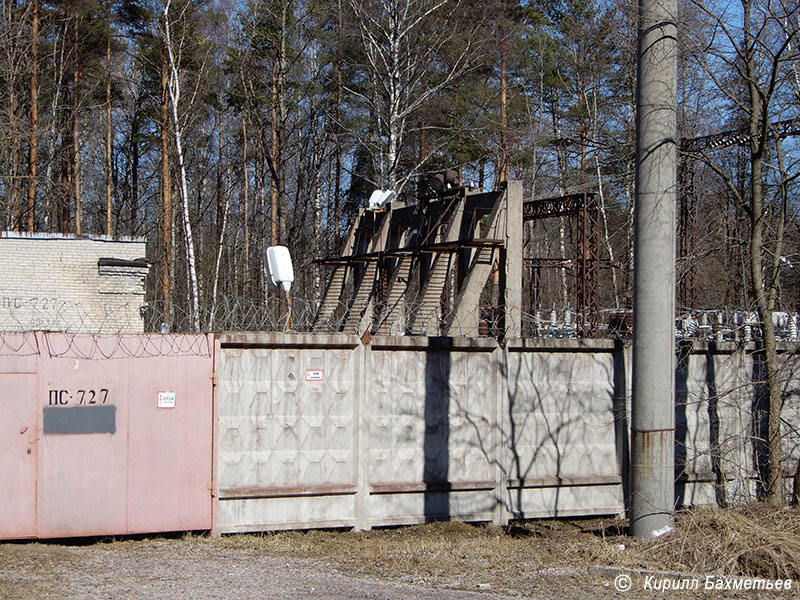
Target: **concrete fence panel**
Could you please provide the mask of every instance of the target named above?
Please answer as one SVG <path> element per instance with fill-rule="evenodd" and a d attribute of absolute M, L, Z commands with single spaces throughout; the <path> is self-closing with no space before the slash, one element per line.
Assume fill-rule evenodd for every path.
<path fill-rule="evenodd" d="M 220 533 L 285 528 L 354 526 L 356 522 L 356 503 L 358 456 L 357 398 L 361 348 L 357 337 L 339 336 L 287 336 L 267 334 L 234 334 L 222 336 L 218 360 L 218 432 L 217 471 L 218 503 L 217 526 Z"/>
<path fill-rule="evenodd" d="M 364 416 L 368 462 L 368 524 L 372 526 L 417 523 L 446 518 L 465 520 L 492 520 L 500 501 L 497 466 L 500 450 L 498 349 L 493 340 L 442 338 L 374 338 L 369 347 L 365 384 L 367 390 Z"/>
<path fill-rule="evenodd" d="M 623 470 L 618 433 L 625 423 L 624 404 L 618 405 L 615 394 L 625 395 L 625 391 L 614 387 L 619 378 L 621 354 L 610 340 L 583 341 L 575 340 L 512 340 L 508 345 L 505 364 L 506 386 L 503 427 L 506 451 L 503 463 L 503 471 L 507 480 L 506 506 L 510 514 L 518 518 L 602 514 L 620 514 L 624 512 L 622 477 Z"/>

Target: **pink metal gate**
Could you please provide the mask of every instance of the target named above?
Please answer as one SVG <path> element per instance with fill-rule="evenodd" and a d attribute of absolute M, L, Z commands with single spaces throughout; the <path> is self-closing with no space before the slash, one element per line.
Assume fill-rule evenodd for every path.
<path fill-rule="evenodd" d="M 206 336 L 69 336 L 64 334 L 30 333 L 26 345 L 4 333 L 0 353 L 0 517 L 0 538 L 44 538 L 212 529 L 212 454 L 213 340 Z"/>
<path fill-rule="evenodd" d="M 36 479 L 38 454 L 37 439 L 38 423 L 36 405 L 31 400 L 37 396 L 37 359 L 35 339 L 31 334 L 7 334 L 5 342 L 15 351 L 6 355 L 0 354 L 0 482 L 0 538 L 28 538 L 36 536 L 37 486 Z"/>

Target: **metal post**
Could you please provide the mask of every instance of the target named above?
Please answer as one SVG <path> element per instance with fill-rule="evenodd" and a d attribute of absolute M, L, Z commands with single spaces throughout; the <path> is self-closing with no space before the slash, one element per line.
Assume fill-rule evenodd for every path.
<path fill-rule="evenodd" d="M 638 537 L 654 537 L 671 530 L 674 520 L 674 363 L 676 150 L 676 144 L 677 0 L 639 0 L 640 17 L 638 38 L 636 203 L 634 217 L 634 302 L 631 464 L 631 534 Z"/>

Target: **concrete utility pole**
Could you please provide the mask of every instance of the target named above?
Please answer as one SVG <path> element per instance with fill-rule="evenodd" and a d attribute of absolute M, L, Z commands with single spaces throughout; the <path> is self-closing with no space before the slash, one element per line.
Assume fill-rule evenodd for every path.
<path fill-rule="evenodd" d="M 639 0 L 640 17 L 638 38 L 636 202 L 634 212 L 634 306 L 631 462 L 632 468 L 631 534 L 637 537 L 654 537 L 670 531 L 674 521 L 674 366 L 676 156 L 677 0 Z"/>

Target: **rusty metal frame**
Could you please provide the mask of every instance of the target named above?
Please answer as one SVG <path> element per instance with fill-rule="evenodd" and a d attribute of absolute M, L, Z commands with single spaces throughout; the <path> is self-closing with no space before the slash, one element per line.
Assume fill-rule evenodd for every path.
<path fill-rule="evenodd" d="M 694 187 L 695 161 L 703 156 L 705 152 L 719 150 L 735 146 L 745 146 L 753 139 L 748 127 L 698 137 L 682 139 L 680 146 L 681 159 L 678 174 L 680 194 L 678 220 L 678 260 L 683 260 L 684 264 L 678 276 L 678 293 L 679 303 L 686 308 L 695 308 L 697 297 L 697 272 L 694 262 L 697 202 L 697 195 Z M 771 122 L 763 133 L 770 137 L 784 138 L 800 135 L 800 117 L 792 119 Z"/>
<path fill-rule="evenodd" d="M 523 203 L 523 213 L 525 221 L 539 220 L 562 216 L 572 217 L 576 225 L 576 237 L 575 258 L 525 258 L 525 264 L 537 270 L 544 268 L 572 268 L 576 275 L 576 308 L 578 315 L 578 325 L 581 337 L 597 337 L 599 314 L 598 269 L 603 266 L 613 266 L 610 262 L 601 260 L 599 256 L 600 239 L 599 216 L 599 207 L 594 193 L 585 192 L 552 198 L 529 200 Z M 534 291 L 534 296 L 538 296 L 538 291 Z"/>
<path fill-rule="evenodd" d="M 316 322 L 323 323 L 338 310 L 343 308 L 344 322 L 335 326 L 345 329 L 387 335 L 398 326 L 413 334 L 441 335 L 449 333 L 454 312 L 462 303 L 465 307 L 474 305 L 477 315 L 478 271 L 483 275 L 483 263 L 476 258 L 488 252 L 500 255 L 509 244 L 515 247 L 512 259 L 503 264 L 519 266 L 520 273 L 503 286 L 504 294 L 512 294 L 502 303 L 518 313 L 521 309 L 513 291 L 521 280 L 521 233 L 510 242 L 509 227 L 497 228 L 498 214 L 505 220 L 508 213 L 509 193 L 504 185 L 503 189 L 487 192 L 475 192 L 468 188 L 458 188 L 445 195 L 424 199 L 413 205 L 395 203 L 380 211 L 361 210 L 350 232 L 342 255 L 322 258 L 314 262 L 320 265 L 331 267 L 333 271 L 318 311 Z M 429 327 L 426 320 L 417 328 L 416 314 L 432 314 L 434 302 L 439 308 L 440 320 L 438 327 Z M 462 315 L 458 320 L 460 331 L 476 331 L 466 335 L 477 335 L 478 322 Z M 513 194 L 521 214 L 522 205 L 521 186 L 517 185 Z M 402 307 L 410 305 L 416 306 L 414 315 L 404 316 Z M 345 289 L 353 285 L 353 297 L 345 297 Z M 522 224 L 520 213 L 514 217 L 516 223 Z M 399 275 L 412 269 L 413 284 L 408 274 Z M 453 289 L 438 289 L 442 284 Z"/>
<path fill-rule="evenodd" d="M 486 247 L 503 247 L 504 241 L 499 239 L 475 238 L 470 240 L 441 242 L 362 254 L 358 255 L 338 257 L 331 257 L 314 261 L 321 265 L 351 265 L 362 262 L 381 261 L 386 258 L 402 256 L 417 256 L 421 254 L 454 253 L 462 250 Z"/>

